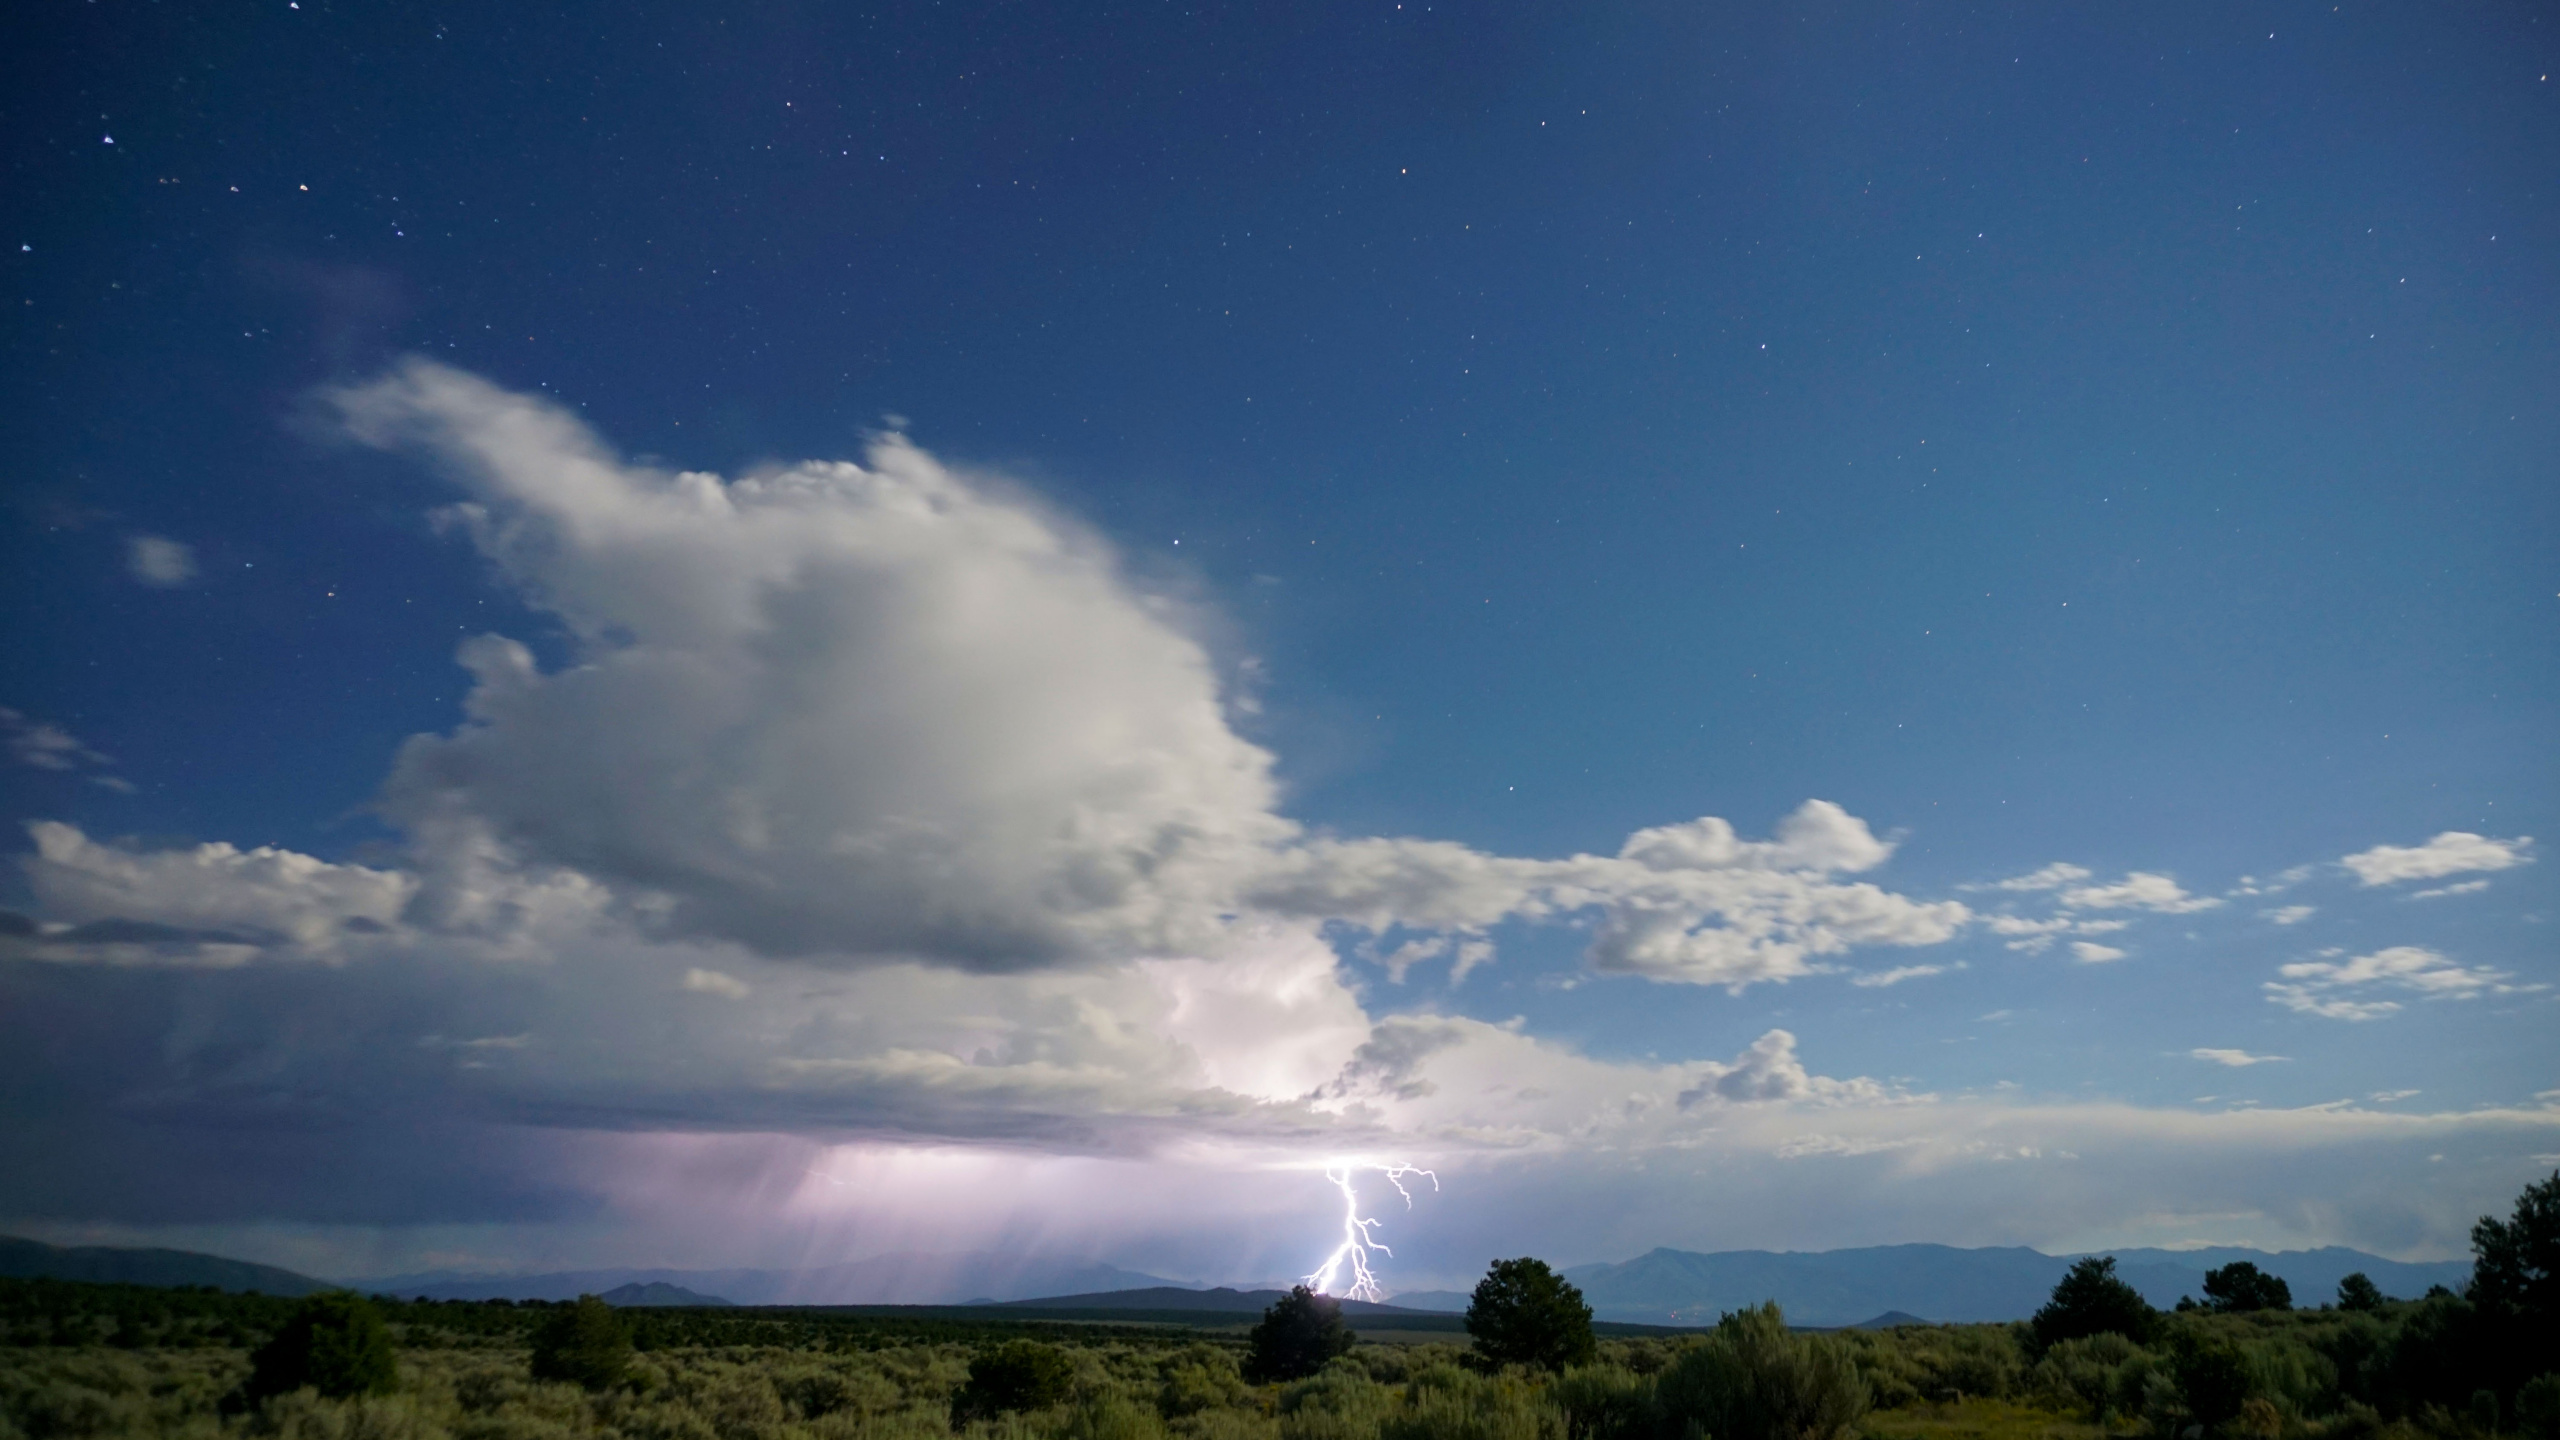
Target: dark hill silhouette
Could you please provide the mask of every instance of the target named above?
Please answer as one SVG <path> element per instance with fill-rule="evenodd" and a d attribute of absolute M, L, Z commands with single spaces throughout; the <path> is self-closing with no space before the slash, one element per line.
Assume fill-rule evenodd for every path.
<path fill-rule="evenodd" d="M 296 1297 L 334 1288 L 332 1284 L 285 1269 L 195 1252 L 161 1248 L 59 1247 L 24 1238 L 0 1237 L 0 1278 L 40 1278 L 167 1287 L 208 1286 L 221 1290 Z"/>
<path fill-rule="evenodd" d="M 1901 1245 L 1816 1252 L 1737 1251 L 1705 1253 L 1658 1249 L 1624 1263 L 1577 1266 L 1565 1271 L 1603 1319 L 1673 1325 L 1712 1324 L 1721 1314 L 1774 1298 L 1791 1321 L 1810 1326 L 1848 1326 L 1890 1310 L 1939 1322 L 2008 1321 L 2032 1316 L 2076 1256 L 2055 1256 L 2022 1247 L 1967 1249 L 1936 1245 Z M 2244 1259 L 2286 1280 L 2300 1303 L 2315 1305 L 2333 1296 L 2344 1274 L 2362 1270 L 2389 1295 L 2415 1298 L 2435 1283 L 2458 1289 L 2468 1277 L 2469 1262 L 2402 1263 L 2339 1247 L 2274 1253 L 2220 1246 L 2190 1251 L 2131 1248 L 2103 1252 L 2119 1257 L 2119 1274 L 2156 1306 L 2172 1306 L 2181 1295 L 2200 1295 L 2206 1269 Z M 1439 1297 L 1399 1296 L 1400 1304 L 1433 1303 Z"/>
<path fill-rule="evenodd" d="M 1034 1298 L 1005 1302 L 995 1308 L 1095 1310 L 1204 1311 L 1257 1316 L 1288 1293 L 1277 1289 L 1238 1290 L 1226 1287 L 1199 1290 L 1169 1286 L 1142 1289 Z M 1441 1313 L 1347 1299 L 1340 1302 L 1345 1316 L 1412 1316 Z"/>
<path fill-rule="evenodd" d="M 625 1284 L 601 1293 L 598 1298 L 607 1304 L 619 1307 L 730 1307 L 734 1303 L 721 1297 L 700 1294 L 685 1288 L 663 1282 Z"/>

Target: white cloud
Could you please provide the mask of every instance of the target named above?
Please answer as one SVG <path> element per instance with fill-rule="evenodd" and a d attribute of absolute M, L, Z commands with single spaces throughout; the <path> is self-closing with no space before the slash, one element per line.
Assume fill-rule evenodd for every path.
<path fill-rule="evenodd" d="M 729 999 L 745 999 L 751 992 L 750 987 L 743 981 L 723 971 L 699 967 L 690 967 L 684 973 L 681 986 L 687 991 L 718 996 Z"/>
<path fill-rule="evenodd" d="M 2215 907 L 2223 903 L 2219 898 L 2190 896 L 2168 875 L 2136 871 L 2111 884 L 2070 887 L 2060 894 L 2060 903 L 2074 909 L 2109 909 L 2136 908 L 2163 913 L 2187 913 Z"/>
<path fill-rule="evenodd" d="M 1896 967 L 1882 971 L 1862 973 L 1852 977 L 1851 984 L 1860 987 L 1884 987 L 1899 984 L 1908 980 L 1933 976 L 1964 967 L 1959 963 L 1953 966 L 1937 965 L 1917 965 Z"/>
<path fill-rule="evenodd" d="M 1808 800 L 1766 841 L 1745 841 L 1715 816 L 1636 832 L 1616 855 L 1521 861 L 1431 840 L 1309 838 L 1277 812 L 1270 755 L 1228 727 L 1215 668 L 1183 606 L 1135 585 L 1103 542 L 990 477 L 955 472 L 894 434 L 874 442 L 865 464 L 805 463 L 734 479 L 629 466 L 558 407 L 421 360 L 332 397 L 349 433 L 371 445 L 422 450 L 474 496 L 452 513 L 499 570 L 576 637 L 572 661 L 546 674 L 518 642 L 482 635 L 459 651 L 475 678 L 462 730 L 409 742 L 386 788 L 385 809 L 416 838 L 422 891 L 415 913 L 441 922 L 488 909 L 484 891 L 554 872 L 606 887 L 636 924 L 826 964 L 918 961 L 998 972 L 1108 963 L 1145 954 L 1218 955 L 1242 926 L 1271 919 L 1452 932 L 1453 982 L 1492 955 L 1479 933 L 1497 921 L 1595 910 L 1593 969 L 1733 988 L 1813 974 L 1820 958 L 1865 945 L 1936 945 L 1960 931 L 1971 912 L 1840 879 L 1883 864 L 1893 847 L 1835 803 Z"/>
<path fill-rule="evenodd" d="M 45 935 L 39 959 L 236 963 L 250 953 L 268 950 L 310 958 L 335 959 L 394 931 L 417 882 L 401 872 L 331 864 L 271 846 L 244 851 L 223 842 L 182 849 L 140 851 L 99 844 L 71 825 L 37 821 L 27 826 L 37 848 L 21 862 L 28 883 L 48 917 L 72 927 Z"/>
<path fill-rule="evenodd" d="M 2261 916 L 2279 925 L 2288 926 L 2296 924 L 2316 913 L 2316 906 L 2298 904 L 2261 910 Z"/>
<path fill-rule="evenodd" d="M 2084 964 L 2106 963 L 2124 958 L 2129 952 L 2123 949 L 2086 941 L 2074 941 L 2070 947 L 2076 960 Z"/>
<path fill-rule="evenodd" d="M 2380 846 L 2342 858 L 2341 863 L 2356 874 L 2362 886 L 2371 887 L 2471 871 L 2498 871 L 2529 862 L 2532 838 L 2495 839 L 2468 832 L 2450 831 L 2438 834 L 2423 845 L 2414 847 Z"/>
<path fill-rule="evenodd" d="M 2092 872 L 2085 868 L 2063 862 L 2055 862 L 2033 872 L 1992 883 L 1990 888 L 2008 891 L 2041 891 L 2057 889 L 2065 885 L 2089 878 Z"/>
<path fill-rule="evenodd" d="M 2476 880 L 2412 892 L 2409 899 L 2440 898 L 2481 892 L 2490 888 L 2491 882 L 2486 880 Z"/>
<path fill-rule="evenodd" d="M 16 761 L 29 767 L 59 772 L 75 771 L 84 765 L 111 763 L 108 757 L 96 751 L 56 724 L 37 721 L 13 709 L 0 706 L 0 741 Z"/>
<path fill-rule="evenodd" d="M 2191 1057 L 2230 1067 L 2239 1068 L 2284 1061 L 2290 1057 L 2270 1055 L 2255 1055 L 2243 1049 L 2199 1047 L 2188 1052 Z"/>
<path fill-rule="evenodd" d="M 128 574 L 141 584 L 162 588 L 181 586 L 195 577 L 198 568 L 192 548 L 184 543 L 163 537 L 146 535 L 132 537 L 127 544 L 126 565 Z"/>
<path fill-rule="evenodd" d="M 2290 963 L 2279 967 L 2280 980 L 2263 984 L 2270 1001 L 2304 1013 L 2355 1021 L 2380 1019 L 2403 1008 L 2398 1001 L 2355 1000 L 2342 993 L 2372 988 L 2410 992 L 2429 1000 L 2458 999 L 2542 988 L 2510 986 L 2511 975 L 2484 967 L 2462 967 L 2437 951 L 2415 946 L 2396 946 L 2343 961 L 2323 960 Z"/>

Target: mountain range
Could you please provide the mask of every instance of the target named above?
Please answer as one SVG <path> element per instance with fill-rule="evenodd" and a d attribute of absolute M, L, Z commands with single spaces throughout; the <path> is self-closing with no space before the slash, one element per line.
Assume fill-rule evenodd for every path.
<path fill-rule="evenodd" d="M 441 1271 L 346 1281 L 353 1288 L 405 1298 L 452 1299 L 573 1299 L 582 1294 L 603 1294 L 620 1286 L 663 1284 L 741 1305 L 889 1304 L 952 1304 L 1181 1286 L 1179 1281 L 1102 1264 L 1052 1261 L 988 1251 L 946 1253 L 907 1253 L 802 1269 L 605 1269 L 510 1275 Z"/>
<path fill-rule="evenodd" d="M 222 1290 L 298 1297 L 333 1287 L 327 1282 L 281 1268 L 182 1250 L 91 1246 L 59 1247 L 28 1239 L 0 1236 L 0 1278 L 42 1278 L 166 1287 L 207 1286 Z"/>
<path fill-rule="evenodd" d="M 1812 1326 L 1850 1326 L 1894 1310 L 1940 1323 L 2025 1319 L 2043 1304 L 2077 1255 L 2056 1256 L 2021 1247 L 1967 1248 L 1914 1244 L 1814 1252 L 1736 1251 L 1705 1253 L 1658 1249 L 1629 1261 L 1565 1269 L 1601 1319 L 1668 1325 L 1706 1325 L 1727 1311 L 1776 1298 L 1791 1322 Z M 2194 1250 L 2114 1249 L 2119 1275 L 2159 1307 L 2173 1306 L 2181 1296 L 2201 1296 L 2205 1270 L 2244 1259 L 2285 1280 L 2299 1305 L 2331 1302 L 2344 1275 L 2361 1271 L 2391 1297 L 2414 1298 L 2438 1283 L 2458 1290 L 2470 1276 L 2468 1261 L 2403 1263 L 2340 1247 L 2272 1253 L 2228 1246 Z M 1469 1297 L 1459 1291 L 1397 1293 L 1393 1303 L 1411 1308 L 1463 1310 Z"/>
<path fill-rule="evenodd" d="M 1632 1260 L 1567 1268 L 1601 1320 L 1656 1325 L 1704 1325 L 1731 1310 L 1774 1298 L 1794 1323 L 1818 1327 L 1873 1323 L 1893 1313 L 1938 1322 L 2005 1321 L 2031 1316 L 2076 1257 L 2011 1246 L 1973 1249 L 1915 1244 L 1813 1252 L 1655 1250 Z M 1074 1308 L 1258 1310 L 1283 1291 L 1273 1284 L 1211 1289 L 1104 1264 L 1064 1262 L 980 1251 L 897 1255 L 802 1269 L 605 1269 L 514 1275 L 435 1272 L 335 1282 L 370 1293 L 433 1299 L 569 1299 L 592 1293 L 622 1305 L 1021 1304 Z M 2116 1249 L 2118 1273 L 2159 1307 L 2201 1292 L 2206 1269 L 2244 1259 L 2287 1281 L 2298 1305 L 2331 1301 L 2341 1278 L 2360 1270 L 2392 1297 L 2416 1297 L 2435 1284 L 2458 1289 L 2468 1280 L 2468 1261 L 2402 1263 L 2342 1247 L 2276 1252 L 2218 1247 L 2194 1250 Z M 268 1266 L 177 1250 L 61 1247 L 0 1236 L 0 1274 L 302 1295 L 333 1283 Z M 1458 1290 L 1397 1292 L 1380 1311 L 1463 1312 L 1470 1297 Z"/>

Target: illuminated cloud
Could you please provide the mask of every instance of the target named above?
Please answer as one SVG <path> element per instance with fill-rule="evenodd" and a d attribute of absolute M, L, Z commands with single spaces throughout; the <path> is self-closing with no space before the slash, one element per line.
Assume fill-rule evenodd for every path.
<path fill-rule="evenodd" d="M 157 588 L 170 588 L 184 585 L 196 576 L 198 568 L 192 548 L 184 543 L 163 537 L 145 535 L 131 538 L 127 543 L 126 568 L 131 578 L 145 585 Z"/>
<path fill-rule="evenodd" d="M 2234 1068 L 2240 1068 L 2284 1061 L 2290 1057 L 2270 1055 L 2255 1055 L 2244 1049 L 2200 1047 L 2188 1051 L 2191 1057 Z"/>
<path fill-rule="evenodd" d="M 2362 886 L 2372 887 L 2466 872 L 2504 870 L 2530 861 L 2531 836 L 2496 839 L 2468 832 L 2446 831 L 2417 847 L 2400 847 L 2383 845 L 2341 858 L 2340 863 L 2356 874 Z"/>

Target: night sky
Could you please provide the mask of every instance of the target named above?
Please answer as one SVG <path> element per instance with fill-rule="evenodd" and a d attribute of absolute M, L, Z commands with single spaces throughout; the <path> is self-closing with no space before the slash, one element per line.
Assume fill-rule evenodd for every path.
<path fill-rule="evenodd" d="M 0 1154 L 0 1229 L 50 1239 L 193 1245 L 335 1275 L 590 1264 L 794 1264 L 921 1249 L 1081 1257 L 1204 1281 L 1269 1278 L 1320 1260 L 1340 1220 L 1326 1161 L 1430 1163 L 1443 1187 L 1391 1221 L 1388 1286 L 1461 1282 L 1497 1252 L 1581 1263 L 1670 1246 L 2337 1244 L 2434 1259 L 2560 1157 L 2560 897 L 2538 836 L 2560 835 L 2560 27 L 2531 5 L 1136 6 L 209 6 L 42 0 L 7 19 L 1 683 Z"/>

